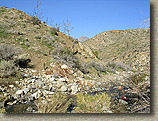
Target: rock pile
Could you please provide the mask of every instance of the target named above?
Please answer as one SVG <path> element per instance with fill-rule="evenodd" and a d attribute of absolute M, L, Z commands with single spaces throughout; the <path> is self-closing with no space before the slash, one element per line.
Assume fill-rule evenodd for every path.
<path fill-rule="evenodd" d="M 1 90 L 4 94 L 10 101 L 7 100 L 7 105 L 13 105 L 17 103 L 29 103 L 33 101 L 38 99 L 39 97 L 43 99 L 45 99 L 49 96 L 53 94 L 57 91 L 59 91 L 69 95 L 73 95 L 79 92 L 88 92 L 104 90 L 106 89 L 100 87 L 101 84 L 96 82 L 92 80 L 86 80 L 83 78 L 83 74 L 80 72 L 76 72 L 70 69 L 69 68 L 66 64 L 60 66 L 52 65 L 52 68 L 38 75 L 33 75 L 33 72 L 36 70 L 25 70 L 24 74 L 23 75 L 24 79 L 21 79 L 20 83 L 19 81 L 14 82 L 19 86 L 11 85 L 8 86 L 10 87 L 6 87 L 2 85 L 0 88 Z"/>

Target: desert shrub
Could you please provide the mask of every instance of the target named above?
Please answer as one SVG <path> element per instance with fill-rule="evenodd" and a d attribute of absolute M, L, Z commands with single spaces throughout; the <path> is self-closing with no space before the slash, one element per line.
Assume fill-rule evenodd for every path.
<path fill-rule="evenodd" d="M 14 64 L 11 63 L 7 61 L 3 60 L 0 62 L 0 77 L 2 77 L 15 76 L 16 74 L 16 69 L 14 65 Z"/>
<path fill-rule="evenodd" d="M 99 52 L 97 51 L 92 51 L 93 54 L 98 58 L 99 58 Z"/>
<path fill-rule="evenodd" d="M 55 35 L 59 35 L 57 33 L 57 29 L 55 28 L 50 28 L 50 32 L 52 36 L 53 35 L 54 36 Z"/>
<path fill-rule="evenodd" d="M 0 24 L 0 38 L 8 38 L 10 34 L 6 31 L 4 26 Z"/>
<path fill-rule="evenodd" d="M 131 108 L 130 112 L 134 113 L 138 112 L 142 112 L 149 113 L 150 111 L 150 80 L 149 75 L 148 75 L 144 73 L 135 73 L 129 76 L 129 81 L 128 86 L 131 87 L 132 91 L 137 93 L 139 98 L 138 102 L 130 106 L 130 110 Z"/>
<path fill-rule="evenodd" d="M 8 61 L 8 60 L 12 60 L 14 56 L 18 55 L 20 52 L 20 50 L 11 46 L 12 45 L 6 44 L 1 44 L 0 47 L 0 60 L 3 60 L 1 59 Z"/>
<path fill-rule="evenodd" d="M 0 113 L 6 113 L 5 108 L 0 108 Z"/>
<path fill-rule="evenodd" d="M 67 96 L 61 93 L 61 92 L 58 92 L 54 93 L 50 99 L 47 99 L 47 98 L 44 100 L 43 101 L 40 97 L 39 99 L 35 101 L 35 105 L 36 105 L 38 109 L 38 113 L 66 113 L 69 106 L 70 106 L 72 99 L 67 97 Z"/>
<path fill-rule="evenodd" d="M 56 60 L 64 63 L 73 68 L 76 68 L 80 69 L 80 64 L 78 59 L 76 59 L 78 58 L 74 56 L 72 51 L 68 48 L 57 47 L 54 49 L 53 56 L 55 60 L 56 58 Z"/>
<path fill-rule="evenodd" d="M 123 70 L 131 70 L 131 67 L 128 65 L 121 62 L 117 62 L 115 63 L 117 68 L 121 68 Z"/>
<path fill-rule="evenodd" d="M 88 63 L 84 63 L 84 62 L 80 64 L 80 68 L 79 68 L 82 73 L 87 74 L 89 73 L 88 67 L 89 69 L 89 64 Z"/>
<path fill-rule="evenodd" d="M 126 64 L 125 64 L 122 62 L 108 62 L 107 66 L 111 68 L 116 70 L 119 69 L 126 71 L 127 70 L 132 70 L 130 66 Z"/>
<path fill-rule="evenodd" d="M 107 66 L 112 68 L 113 70 L 116 66 L 116 64 L 111 62 L 110 61 L 107 65 Z"/>
<path fill-rule="evenodd" d="M 129 76 L 130 81 L 133 81 L 131 82 L 137 85 L 141 83 L 143 83 L 147 80 L 144 79 L 147 77 L 147 74 L 143 73 L 135 73 Z"/>
<path fill-rule="evenodd" d="M 34 16 L 32 17 L 32 21 L 34 25 L 38 25 L 42 23 L 41 22 L 40 19 Z"/>
<path fill-rule="evenodd" d="M 89 95 L 85 94 L 85 96 L 83 93 L 79 93 L 76 95 L 77 99 L 77 107 L 75 107 L 75 111 L 78 113 L 107 113 L 109 111 L 110 103 L 110 98 L 107 94 L 103 93 L 97 94 L 93 96 L 94 95 Z"/>
<path fill-rule="evenodd" d="M 95 68 L 97 71 L 101 72 L 105 72 L 106 74 L 107 70 L 106 66 L 102 65 L 104 64 L 100 64 L 96 62 L 92 61 L 90 64 L 90 66 Z"/>
<path fill-rule="evenodd" d="M 3 6 L 0 10 L 0 13 L 5 12 L 7 11 Z"/>

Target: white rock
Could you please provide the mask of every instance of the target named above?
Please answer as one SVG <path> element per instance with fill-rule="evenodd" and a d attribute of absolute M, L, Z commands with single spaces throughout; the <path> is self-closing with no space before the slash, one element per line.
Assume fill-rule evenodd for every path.
<path fill-rule="evenodd" d="M 33 73 L 38 72 L 36 70 L 32 70 Z"/>
<path fill-rule="evenodd" d="M 15 84 L 19 84 L 19 81 L 15 81 Z"/>
<path fill-rule="evenodd" d="M 33 87 L 30 85 L 28 85 L 27 88 L 30 89 Z"/>
<path fill-rule="evenodd" d="M 30 76 L 28 75 L 30 74 L 23 74 L 23 78 L 24 76 L 25 78 Z"/>
<path fill-rule="evenodd" d="M 13 88 L 15 86 L 13 85 L 9 85 L 10 88 Z"/>
<path fill-rule="evenodd" d="M 61 81 L 57 81 L 57 86 L 60 86 L 65 84 L 65 83 Z"/>
<path fill-rule="evenodd" d="M 75 85 L 71 86 L 71 90 L 72 90 L 71 94 L 76 94 L 78 91 L 78 86 L 73 86 Z"/>
<path fill-rule="evenodd" d="M 74 73 L 73 76 L 77 77 L 77 73 Z"/>
<path fill-rule="evenodd" d="M 54 92 L 49 92 L 50 95 L 54 94 Z"/>
<path fill-rule="evenodd" d="M 68 66 L 64 64 L 64 65 L 61 66 L 62 69 L 68 69 Z"/>
<path fill-rule="evenodd" d="M 36 92 L 31 95 L 31 96 L 35 98 L 36 99 L 38 99 L 40 96 L 38 92 Z"/>
<path fill-rule="evenodd" d="M 75 71 L 71 70 L 70 69 L 71 73 L 75 73 L 73 72 Z"/>
<path fill-rule="evenodd" d="M 41 94 L 42 93 L 41 90 L 38 90 L 38 93 Z"/>
<path fill-rule="evenodd" d="M 41 88 L 46 89 L 47 89 L 47 86 L 44 86 Z"/>
<path fill-rule="evenodd" d="M 50 91 L 44 90 L 43 93 L 45 96 L 50 93 Z"/>
<path fill-rule="evenodd" d="M 121 99 L 119 99 L 119 102 L 125 105 L 129 103 Z"/>
<path fill-rule="evenodd" d="M 48 79 L 48 80 L 54 76 L 52 75 L 45 75 L 46 79 Z"/>
<path fill-rule="evenodd" d="M 29 88 L 24 88 L 23 91 L 25 94 L 29 91 Z"/>
<path fill-rule="evenodd" d="M 30 112 L 33 110 L 32 107 L 28 107 L 26 110 Z"/>
<path fill-rule="evenodd" d="M 58 82 L 59 81 L 63 81 L 61 82 L 65 81 L 65 78 L 59 78 Z"/>
<path fill-rule="evenodd" d="M 54 81 L 55 79 L 56 78 L 53 77 L 49 78 L 49 81 Z"/>
<path fill-rule="evenodd" d="M 117 71 L 114 73 L 119 74 L 121 73 Z"/>
<path fill-rule="evenodd" d="M 67 85 L 66 87 L 65 85 L 61 87 L 60 90 L 60 91 L 64 92 L 67 91 Z"/>
<path fill-rule="evenodd" d="M 13 103 L 11 102 L 6 103 L 9 105 L 13 105 Z"/>
<path fill-rule="evenodd" d="M 17 90 L 15 94 L 18 95 L 22 94 L 23 92 L 23 90 L 18 90 L 18 92 Z"/>

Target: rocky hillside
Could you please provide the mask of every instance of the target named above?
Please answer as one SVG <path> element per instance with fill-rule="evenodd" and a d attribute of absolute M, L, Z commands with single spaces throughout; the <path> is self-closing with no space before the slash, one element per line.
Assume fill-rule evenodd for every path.
<path fill-rule="evenodd" d="M 98 58 L 106 62 L 112 62 L 110 61 L 121 62 L 126 63 L 134 69 L 138 70 L 139 69 L 144 71 L 149 72 L 150 68 L 150 28 L 146 29 L 136 29 L 122 30 L 118 30 L 106 31 L 97 35 L 94 37 L 84 42 L 83 43 L 92 49 L 93 52 L 96 53 Z"/>
<path fill-rule="evenodd" d="M 150 29 L 141 29 L 118 31 L 114 31 L 104 32 L 82 43 L 75 39 L 66 35 L 58 30 L 43 23 L 37 18 L 30 16 L 23 12 L 13 8 L 9 9 L 5 7 L 1 7 L 0 10 L 0 84 L 0 112 L 19 113 L 27 112 L 30 113 L 123 113 L 146 112 L 150 112 L 150 65 L 149 67 L 150 59 L 149 55 L 150 51 Z"/>

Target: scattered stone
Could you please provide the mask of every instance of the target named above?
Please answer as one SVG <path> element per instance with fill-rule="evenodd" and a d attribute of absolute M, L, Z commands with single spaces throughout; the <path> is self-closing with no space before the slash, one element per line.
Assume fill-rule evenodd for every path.
<path fill-rule="evenodd" d="M 65 78 L 59 78 L 58 82 L 59 81 L 64 82 L 65 80 Z"/>
<path fill-rule="evenodd" d="M 28 91 L 29 93 L 29 88 L 24 88 L 23 91 L 25 95 Z"/>
<path fill-rule="evenodd" d="M 29 112 L 32 112 L 33 110 L 33 108 L 32 107 L 28 107 L 26 110 Z"/>
<path fill-rule="evenodd" d="M 64 65 L 61 66 L 62 69 L 68 69 L 68 66 L 64 64 Z"/>
<path fill-rule="evenodd" d="M 49 78 L 49 81 L 54 81 L 55 79 L 56 78 L 53 77 Z"/>
<path fill-rule="evenodd" d="M 72 87 L 71 85 L 71 91 L 72 89 L 71 94 L 76 94 L 78 91 L 78 86 L 73 85 Z"/>
<path fill-rule="evenodd" d="M 32 94 L 31 97 L 36 98 L 34 99 L 38 99 L 40 96 L 38 92 L 36 92 Z"/>
<path fill-rule="evenodd" d="M 21 95 L 23 92 L 23 90 L 19 90 L 14 94 L 19 95 Z"/>
<path fill-rule="evenodd" d="M 60 90 L 60 91 L 65 92 L 67 91 L 67 85 L 66 87 L 65 85 L 61 87 Z"/>
<path fill-rule="evenodd" d="M 13 88 L 15 86 L 13 85 L 9 85 L 10 88 Z"/>
<path fill-rule="evenodd" d="M 127 105 L 129 103 L 121 99 L 119 99 L 119 103 L 121 103 L 125 105 Z"/>

